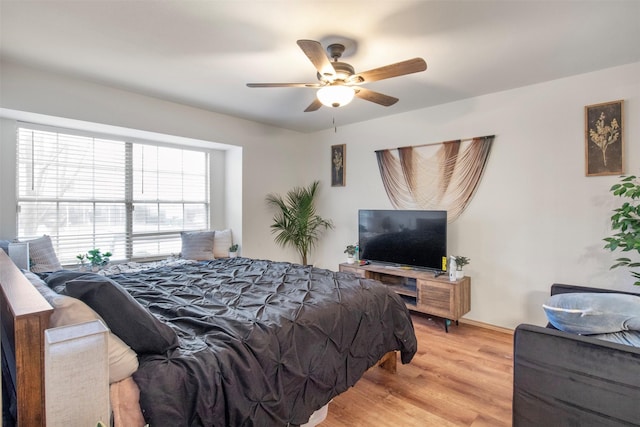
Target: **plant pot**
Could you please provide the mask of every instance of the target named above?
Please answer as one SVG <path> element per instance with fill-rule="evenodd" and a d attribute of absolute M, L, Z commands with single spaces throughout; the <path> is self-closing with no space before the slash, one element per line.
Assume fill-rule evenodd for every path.
<path fill-rule="evenodd" d="M 456 270 L 456 279 L 461 279 L 465 277 L 465 274 L 463 270 Z"/>
<path fill-rule="evenodd" d="M 354 264 L 355 262 L 355 258 L 352 256 L 348 256 L 347 259 L 347 263 L 350 264 Z"/>
<path fill-rule="evenodd" d="M 238 252 L 230 252 L 229 254 L 229 258 L 236 258 L 238 254 L 236 253 Z"/>

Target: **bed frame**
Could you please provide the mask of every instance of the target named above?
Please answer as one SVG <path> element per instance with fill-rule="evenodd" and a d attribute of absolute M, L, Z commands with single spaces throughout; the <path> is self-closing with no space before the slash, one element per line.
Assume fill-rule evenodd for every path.
<path fill-rule="evenodd" d="M 2 331 L 2 351 L 3 365 L 8 368 L 8 378 L 4 378 L 7 372 L 3 372 L 3 387 L 8 386 L 7 394 L 16 396 L 17 426 L 46 426 L 44 372 L 44 332 L 48 327 L 49 319 L 53 309 L 16 266 L 4 251 L 0 248 L 0 303 Z"/>
<path fill-rule="evenodd" d="M 31 284 L 4 251 L 0 248 L 0 295 L 2 351 L 3 367 L 8 367 L 9 378 L 4 378 L 6 374 L 3 368 L 3 386 L 8 386 L 7 394 L 16 397 L 17 426 L 46 426 L 44 354 L 44 332 L 48 327 L 53 308 Z M 376 365 L 392 373 L 396 373 L 397 359 L 397 352 L 393 351 L 384 355 Z"/>

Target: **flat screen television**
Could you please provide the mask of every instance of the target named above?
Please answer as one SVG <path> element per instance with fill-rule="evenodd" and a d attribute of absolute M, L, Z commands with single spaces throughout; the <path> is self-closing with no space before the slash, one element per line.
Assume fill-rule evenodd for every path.
<path fill-rule="evenodd" d="M 443 266 L 443 257 L 447 257 L 447 211 L 427 210 L 359 210 L 359 241 L 360 259 L 372 262 L 415 267 L 441 271 Z"/>

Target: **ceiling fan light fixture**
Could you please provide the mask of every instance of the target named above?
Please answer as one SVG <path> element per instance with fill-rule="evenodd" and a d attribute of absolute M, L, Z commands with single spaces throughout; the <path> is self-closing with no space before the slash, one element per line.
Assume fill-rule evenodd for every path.
<path fill-rule="evenodd" d="M 325 86 L 318 90 L 317 95 L 318 100 L 325 106 L 337 108 L 348 104 L 353 100 L 355 93 L 354 89 L 348 86 L 340 85 L 336 85 L 334 86 Z"/>
<path fill-rule="evenodd" d="M 398 98 L 385 95 L 356 85 L 363 84 L 419 72 L 426 70 L 427 65 L 423 58 L 415 58 L 372 69 L 356 74 L 352 65 L 339 61 L 345 50 L 345 45 L 341 43 L 332 43 L 327 48 L 330 57 L 325 53 L 321 43 L 314 40 L 297 40 L 298 45 L 316 69 L 317 83 L 247 83 L 247 87 L 295 87 L 318 88 L 316 98 L 303 112 L 316 111 L 323 106 L 337 108 L 347 105 L 356 96 L 361 99 L 386 107 L 393 105 L 398 102 Z"/>

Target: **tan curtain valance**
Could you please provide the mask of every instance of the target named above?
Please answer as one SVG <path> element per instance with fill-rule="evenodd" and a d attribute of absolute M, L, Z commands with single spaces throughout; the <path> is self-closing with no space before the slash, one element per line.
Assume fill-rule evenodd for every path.
<path fill-rule="evenodd" d="M 446 210 L 448 214 L 448 221 L 452 222 L 463 212 L 473 196 L 484 170 L 490 151 L 494 136 L 486 136 L 463 140 L 448 141 L 440 143 L 376 151 L 377 158 L 382 180 L 389 199 L 396 209 L 423 209 Z"/>

